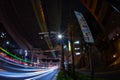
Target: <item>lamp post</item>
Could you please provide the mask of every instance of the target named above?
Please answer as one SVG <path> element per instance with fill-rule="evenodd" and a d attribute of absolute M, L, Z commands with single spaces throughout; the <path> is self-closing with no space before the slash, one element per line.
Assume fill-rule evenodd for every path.
<path fill-rule="evenodd" d="M 61 70 L 65 71 L 64 70 L 64 52 L 63 47 L 63 43 L 62 38 L 64 37 L 60 34 L 58 34 L 58 39 L 60 40 L 61 50 Z"/>
<path fill-rule="evenodd" d="M 73 32 L 71 32 L 70 37 L 71 49 L 72 61 L 72 68 L 73 80 L 76 80 L 75 75 L 75 68 L 74 61 L 74 57 L 73 44 Z M 58 37 L 59 40 L 60 38 L 60 43 L 62 47 L 62 50 L 61 53 L 62 51 L 61 56 L 61 69 L 64 71 L 65 70 L 64 65 L 64 55 L 63 44 L 62 40 L 63 36 L 59 34 Z"/>
<path fill-rule="evenodd" d="M 75 68 L 74 57 L 73 44 L 73 31 L 71 31 L 70 34 L 70 39 L 71 45 L 71 49 L 72 61 L 72 68 L 73 80 L 76 80 L 75 75 Z"/>

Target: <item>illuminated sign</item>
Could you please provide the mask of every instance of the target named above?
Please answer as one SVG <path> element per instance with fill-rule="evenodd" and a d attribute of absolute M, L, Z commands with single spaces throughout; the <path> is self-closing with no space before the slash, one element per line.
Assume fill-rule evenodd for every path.
<path fill-rule="evenodd" d="M 90 43 L 94 43 L 94 41 L 92 35 L 90 31 L 89 26 L 88 26 L 86 21 L 82 14 L 82 13 L 75 11 L 75 14 L 79 23 L 81 29 L 84 37 L 85 42 Z"/>

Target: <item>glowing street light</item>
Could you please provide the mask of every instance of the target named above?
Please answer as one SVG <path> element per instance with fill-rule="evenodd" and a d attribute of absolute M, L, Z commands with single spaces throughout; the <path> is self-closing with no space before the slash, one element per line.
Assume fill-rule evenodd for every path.
<path fill-rule="evenodd" d="M 62 39 L 63 36 L 60 34 L 58 34 L 58 39 Z"/>

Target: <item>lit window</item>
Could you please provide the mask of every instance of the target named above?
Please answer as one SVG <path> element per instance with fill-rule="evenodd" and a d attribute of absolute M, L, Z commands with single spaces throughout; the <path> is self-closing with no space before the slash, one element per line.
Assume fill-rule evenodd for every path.
<path fill-rule="evenodd" d="M 80 52 L 76 52 L 76 55 L 80 55 Z"/>
<path fill-rule="evenodd" d="M 80 42 L 79 41 L 75 41 L 74 44 L 79 44 Z"/>
<path fill-rule="evenodd" d="M 6 44 L 9 45 L 10 43 L 11 42 L 7 41 Z"/>
<path fill-rule="evenodd" d="M 75 50 L 79 50 L 81 48 L 74 48 Z"/>
<path fill-rule="evenodd" d="M 119 36 L 118 32 L 116 35 Z"/>
<path fill-rule="evenodd" d="M 67 48 L 66 44 L 65 46 L 64 44 L 64 49 Z"/>
<path fill-rule="evenodd" d="M 28 54 L 27 50 L 25 50 L 25 56 L 29 55 Z"/>
<path fill-rule="evenodd" d="M 116 54 L 115 55 L 114 53 L 113 58 L 116 58 Z"/>
<path fill-rule="evenodd" d="M 1 38 L 3 38 L 3 35 L 1 35 Z"/>

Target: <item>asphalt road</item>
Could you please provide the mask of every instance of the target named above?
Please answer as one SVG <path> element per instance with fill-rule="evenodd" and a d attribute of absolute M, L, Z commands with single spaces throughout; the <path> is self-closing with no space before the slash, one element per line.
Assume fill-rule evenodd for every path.
<path fill-rule="evenodd" d="M 31 79 L 25 79 L 28 80 L 56 80 L 57 74 L 58 74 L 58 70 L 55 70 L 51 73 L 49 73 L 41 75 L 34 77 Z"/>
<path fill-rule="evenodd" d="M 21 75 L 18 76 L 21 76 L 21 75 L 25 76 L 25 77 L 17 77 L 19 73 L 16 73 L 16 74 L 12 75 L 12 77 L 10 77 L 8 76 L 9 74 L 6 74 L 6 76 L 0 76 L 0 80 L 56 80 L 56 77 L 59 71 L 57 69 L 51 70 L 47 72 L 41 74 L 37 74 L 35 76 L 26 77 L 30 75 L 27 75 L 28 73 L 23 73 Z M 26 75 L 26 76 L 25 76 Z"/>
<path fill-rule="evenodd" d="M 58 67 L 56 66 L 44 68 L 34 68 L 24 67 L 23 65 L 23 67 L 16 65 L 18 64 L 11 65 L 10 61 L 7 61 L 1 58 L 0 59 L 0 80 L 56 80 L 56 77 L 59 71 L 58 72 Z"/>

